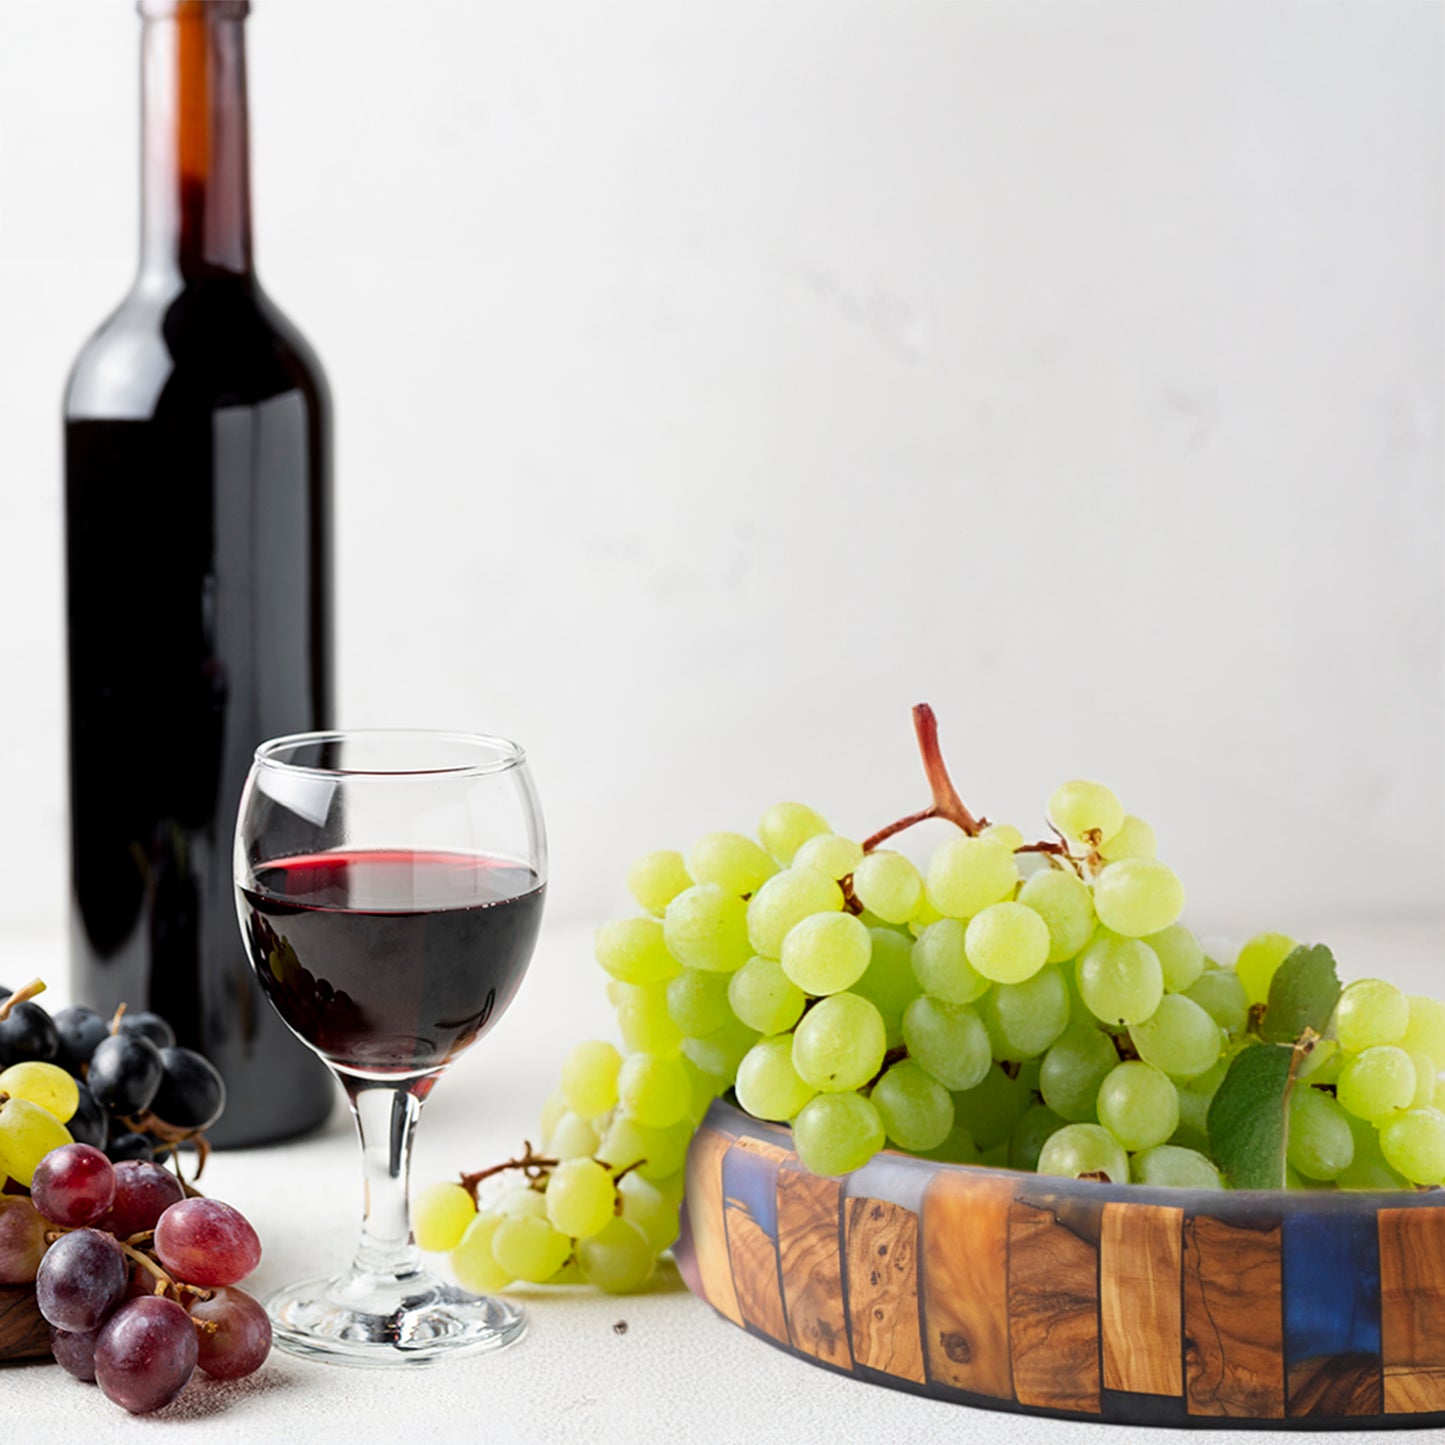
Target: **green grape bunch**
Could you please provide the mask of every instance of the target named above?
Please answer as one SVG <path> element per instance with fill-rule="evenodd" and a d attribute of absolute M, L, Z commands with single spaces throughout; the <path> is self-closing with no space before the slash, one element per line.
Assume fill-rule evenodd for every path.
<path fill-rule="evenodd" d="M 1445 1058 L 1445 1004 L 1370 978 L 1340 988 L 1328 951 L 1273 932 L 1250 939 L 1235 957 L 1213 956 L 1183 922 L 1185 887 L 1157 852 L 1156 832 L 1101 783 L 1076 779 L 1055 789 L 1045 807 L 1050 837 L 1030 843 L 1017 828 L 975 817 L 962 802 L 941 759 L 933 710 L 921 704 L 913 714 L 932 803 L 858 841 L 835 832 L 819 812 L 795 801 L 769 807 L 756 834 L 708 833 L 686 854 L 659 850 L 636 861 L 627 878 L 641 915 L 603 924 L 595 942 L 624 1047 L 593 1040 L 575 1046 L 542 1113 L 541 1151 L 421 1192 L 417 1201 L 417 1242 L 449 1255 L 459 1281 L 480 1291 L 527 1283 L 585 1282 L 615 1293 L 640 1289 L 677 1233 L 688 1142 L 713 1100 L 726 1094 L 755 1118 L 789 1124 L 799 1161 L 820 1176 L 853 1172 L 887 1147 L 946 1162 L 1160 1187 L 1401 1189 L 1445 1183 L 1445 1113 L 1435 1107 L 1436 1077 Z M 955 827 L 922 867 L 885 843 L 926 818 Z M 1263 1136 L 1234 1127 L 1241 1109 L 1279 1118 Z"/>

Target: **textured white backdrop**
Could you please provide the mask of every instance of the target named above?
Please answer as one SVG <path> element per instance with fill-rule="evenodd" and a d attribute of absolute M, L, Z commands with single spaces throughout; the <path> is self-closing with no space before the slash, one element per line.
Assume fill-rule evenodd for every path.
<path fill-rule="evenodd" d="M 1105 777 L 1156 824 L 1206 926 L 1445 909 L 1445 511 L 1442 507 L 1442 7 L 1426 3 L 577 4 L 258 0 L 250 23 L 259 263 L 265 283 L 318 346 L 337 394 L 340 719 L 505 730 L 529 744 L 553 831 L 555 916 L 598 917 L 617 904 L 632 853 L 752 820 L 774 798 L 800 794 L 858 833 L 922 801 L 906 709 L 933 699 L 964 794 L 991 814 L 1034 825 L 1051 783 L 1079 772 Z M 123 0 L 0 0 L 0 878 L 0 926 L 58 922 L 65 889 L 59 395 L 71 356 L 128 283 L 135 248 L 137 20 Z"/>

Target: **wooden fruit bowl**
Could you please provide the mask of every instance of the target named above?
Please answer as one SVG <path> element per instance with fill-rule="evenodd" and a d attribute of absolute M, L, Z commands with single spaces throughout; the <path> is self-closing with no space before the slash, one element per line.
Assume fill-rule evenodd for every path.
<path fill-rule="evenodd" d="M 1122 1186 L 931 1162 L 888 1151 L 841 1180 L 813 1177 L 796 1159 L 787 1128 L 764 1124 L 719 1100 L 690 1146 L 682 1236 L 674 1252 L 688 1286 L 728 1320 L 811 1363 L 943 1400 L 1026 1413 L 1158 1426 L 1268 1426 L 1290 1428 L 1445 1425 L 1445 1193 L 1214 1192 Z"/>
<path fill-rule="evenodd" d="M 40 1315 L 32 1287 L 0 1286 L 0 1361 L 50 1357 L 49 1327 Z"/>

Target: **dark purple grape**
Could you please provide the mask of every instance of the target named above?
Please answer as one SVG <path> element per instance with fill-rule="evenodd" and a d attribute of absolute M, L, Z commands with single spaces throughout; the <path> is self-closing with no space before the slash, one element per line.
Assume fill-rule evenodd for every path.
<path fill-rule="evenodd" d="M 78 1102 L 75 1112 L 65 1124 L 75 1142 L 88 1144 L 104 1151 L 109 1141 L 110 1126 L 108 1116 L 84 1082 L 77 1082 Z"/>
<path fill-rule="evenodd" d="M 219 1073 L 207 1059 L 192 1050 L 178 1047 L 161 1048 L 163 1077 L 151 1105 L 153 1112 L 167 1122 L 181 1129 L 205 1129 L 212 1125 L 224 1109 L 226 1098 L 225 1085 Z"/>
<path fill-rule="evenodd" d="M 162 1264 L 179 1280 L 204 1287 L 229 1286 L 242 1280 L 254 1270 L 261 1259 L 261 1245 L 255 1230 L 239 1211 L 219 1201 L 200 1197 L 183 1200 L 167 1209 L 156 1226 L 154 1248 Z"/>
<path fill-rule="evenodd" d="M 46 1250 L 45 1235 L 49 1226 L 26 1195 L 0 1194 L 0 1285 L 23 1285 L 32 1283 Z"/>
<path fill-rule="evenodd" d="M 112 1164 L 100 1150 L 85 1144 L 72 1144 L 51 1150 L 36 1167 L 30 1186 L 33 1203 L 45 1218 L 62 1227 L 73 1228 L 92 1224 L 110 1209 L 115 1195 L 116 1181 Z"/>
<path fill-rule="evenodd" d="M 100 1331 L 71 1332 L 52 1327 L 50 1333 L 52 1355 L 60 1366 L 77 1379 L 93 1383 L 96 1377 L 94 1360 L 95 1348 Z"/>
<path fill-rule="evenodd" d="M 121 1034 L 141 1036 L 148 1039 L 159 1048 L 173 1047 L 176 1043 L 176 1036 L 172 1027 L 164 1018 L 153 1012 L 140 1011 L 132 1013 L 127 1012 L 119 1019 L 118 1030 Z"/>
<path fill-rule="evenodd" d="M 154 1142 L 147 1135 L 119 1129 L 118 1125 L 110 1134 L 104 1152 L 117 1165 L 124 1162 L 151 1162 L 154 1158 Z"/>
<path fill-rule="evenodd" d="M 5 1019 L 0 1021 L 0 1064 L 6 1065 L 17 1062 L 34 1060 L 45 1062 L 54 1061 L 59 1050 L 59 1038 L 54 1024 L 48 1012 L 38 1004 L 27 1000 L 15 1005 Z"/>
<path fill-rule="evenodd" d="M 199 1353 L 196 1328 L 185 1310 L 171 1299 L 154 1296 L 127 1301 L 101 1330 L 94 1353 L 96 1382 L 106 1397 L 133 1413 L 147 1413 L 165 1407 L 185 1386 L 195 1369 Z"/>
<path fill-rule="evenodd" d="M 52 1017 L 59 1041 L 59 1051 L 55 1061 L 77 1076 L 82 1067 L 88 1064 L 93 1051 L 109 1033 L 109 1023 L 94 1010 L 81 1006 L 72 1006 L 60 1010 Z"/>
<path fill-rule="evenodd" d="M 99 1224 L 122 1240 L 155 1228 L 163 1213 L 171 1206 L 184 1198 L 184 1191 L 174 1175 L 152 1162 L 136 1160 L 115 1164 L 116 1194 L 110 1211 Z"/>
<path fill-rule="evenodd" d="M 87 1083 L 98 1101 L 113 1115 L 128 1116 L 142 1113 L 149 1107 L 161 1081 L 163 1067 L 159 1048 L 149 1039 L 135 1034 L 117 1034 L 103 1039 L 91 1056 Z"/>
<path fill-rule="evenodd" d="M 253 1373 L 266 1360 L 272 1341 L 272 1327 L 265 1310 L 253 1297 L 240 1288 L 222 1288 L 216 1289 L 209 1300 L 197 1300 L 189 1309 L 193 1319 L 216 1324 L 215 1332 L 200 1331 L 199 1336 L 199 1367 L 207 1374 L 219 1379 L 237 1379 Z"/>
<path fill-rule="evenodd" d="M 49 1324 L 71 1332 L 89 1332 L 101 1326 L 124 1296 L 129 1278 L 129 1265 L 115 1238 L 97 1229 L 89 1228 L 62 1235 L 41 1260 L 36 1279 L 36 1299 L 40 1312 Z"/>

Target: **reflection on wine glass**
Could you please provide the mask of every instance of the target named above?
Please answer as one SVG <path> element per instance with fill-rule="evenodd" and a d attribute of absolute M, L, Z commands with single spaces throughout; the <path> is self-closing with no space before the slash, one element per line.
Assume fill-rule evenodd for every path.
<path fill-rule="evenodd" d="M 529 963 L 540 925 L 546 881 L 546 846 L 540 809 L 521 748 L 505 740 L 464 734 L 380 731 L 303 734 L 269 742 L 257 750 L 240 806 L 234 866 L 238 911 L 252 965 L 267 997 L 285 1023 L 331 1067 L 347 1093 L 361 1136 L 366 1195 L 361 1244 L 348 1272 L 284 1288 L 268 1302 L 279 1345 L 297 1352 L 365 1364 L 423 1359 L 506 1344 L 521 1334 L 524 1315 L 513 1303 L 472 1295 L 425 1273 L 411 1234 L 407 1188 L 411 1143 L 422 1103 L 448 1064 L 480 1038 L 510 1004 Z"/>

